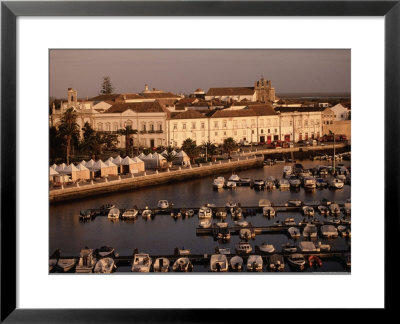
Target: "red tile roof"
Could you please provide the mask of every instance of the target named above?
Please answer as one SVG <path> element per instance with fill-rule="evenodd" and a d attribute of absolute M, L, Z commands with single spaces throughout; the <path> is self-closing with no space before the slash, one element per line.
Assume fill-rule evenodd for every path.
<path fill-rule="evenodd" d="M 177 114 L 174 114 L 170 117 L 173 119 L 190 119 L 201 118 L 205 118 L 205 116 L 199 112 L 195 110 L 186 110 L 188 111 L 181 112 Z"/>
<path fill-rule="evenodd" d="M 136 112 L 166 112 L 166 108 L 165 108 L 157 101 L 153 101 L 155 102 L 144 102 L 124 103 L 122 102 L 116 103 L 108 109 L 105 113 L 121 113 L 129 109 Z"/>
<path fill-rule="evenodd" d="M 241 95 L 253 95 L 254 93 L 254 88 L 252 87 L 232 87 L 228 88 L 210 88 L 207 93 L 206 96 L 223 96 L 228 95 L 226 96 Z"/>
<path fill-rule="evenodd" d="M 180 97 L 170 92 L 166 92 L 164 93 L 142 93 L 142 96 L 147 99 L 180 99 Z"/>

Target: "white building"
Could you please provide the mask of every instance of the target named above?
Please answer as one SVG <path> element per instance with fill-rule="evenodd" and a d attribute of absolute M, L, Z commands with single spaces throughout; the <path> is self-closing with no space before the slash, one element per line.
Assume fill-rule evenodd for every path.
<path fill-rule="evenodd" d="M 330 108 L 334 113 L 335 121 L 342 120 L 348 120 L 349 118 L 350 110 L 339 103 L 339 104 L 336 105 Z"/>

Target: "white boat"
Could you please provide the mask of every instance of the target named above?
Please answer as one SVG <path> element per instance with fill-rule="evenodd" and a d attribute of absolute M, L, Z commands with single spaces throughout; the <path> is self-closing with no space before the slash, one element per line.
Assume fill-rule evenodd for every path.
<path fill-rule="evenodd" d="M 344 184 L 345 183 L 341 180 L 336 178 L 331 178 L 333 179 L 330 179 L 328 183 L 331 188 L 339 189 L 343 188 Z"/>
<path fill-rule="evenodd" d="M 96 259 L 94 255 L 94 250 L 92 249 L 82 249 L 80 253 L 80 256 L 78 264 L 76 265 L 75 272 L 80 273 L 90 273 L 92 272 L 97 260 Z"/>
<path fill-rule="evenodd" d="M 182 208 L 180 211 L 182 215 L 189 217 L 193 216 L 194 214 L 194 210 L 192 209 L 188 209 Z"/>
<path fill-rule="evenodd" d="M 275 252 L 275 249 L 274 245 L 265 243 L 263 243 L 259 246 L 259 250 L 266 253 L 271 253 Z"/>
<path fill-rule="evenodd" d="M 240 181 L 240 177 L 238 175 L 234 174 L 233 174 L 229 177 L 228 181 L 240 182 L 238 181 Z"/>
<path fill-rule="evenodd" d="M 317 227 L 313 224 L 307 224 L 304 229 L 303 232 L 303 237 L 306 238 L 316 238 L 317 236 Z"/>
<path fill-rule="evenodd" d="M 320 205 L 319 207 L 318 205 L 318 210 L 321 215 L 329 215 L 329 208 L 325 206 Z"/>
<path fill-rule="evenodd" d="M 120 215 L 120 211 L 119 209 L 114 207 L 109 210 L 108 217 L 110 219 L 119 219 Z"/>
<path fill-rule="evenodd" d="M 240 242 L 235 245 L 235 249 L 237 253 L 250 253 L 252 250 L 252 248 L 250 244 L 246 242 Z"/>
<path fill-rule="evenodd" d="M 253 186 L 254 188 L 259 189 L 263 189 L 265 185 L 265 184 L 264 180 L 260 179 L 256 179 L 255 181 L 254 179 Z"/>
<path fill-rule="evenodd" d="M 150 218 L 152 215 L 152 211 L 149 209 L 144 209 L 142 212 L 142 217 L 146 218 Z"/>
<path fill-rule="evenodd" d="M 340 208 L 338 204 L 334 203 L 333 202 L 330 206 L 330 211 L 331 215 L 339 215 L 340 213 Z"/>
<path fill-rule="evenodd" d="M 210 259 L 210 270 L 213 272 L 227 272 L 228 270 L 228 263 L 226 255 L 222 254 L 213 254 Z"/>
<path fill-rule="evenodd" d="M 215 212 L 215 216 L 220 218 L 224 218 L 227 217 L 227 212 L 225 208 L 221 207 L 219 208 L 217 208 Z"/>
<path fill-rule="evenodd" d="M 230 248 L 221 248 L 217 247 L 216 249 L 216 253 L 228 255 L 231 254 Z"/>
<path fill-rule="evenodd" d="M 238 272 L 242 271 L 243 259 L 239 256 L 235 256 L 230 259 L 230 264 L 232 271 L 234 271 Z"/>
<path fill-rule="evenodd" d="M 269 269 L 272 271 L 284 271 L 285 267 L 284 259 L 282 255 L 276 254 L 274 254 L 269 257 Z"/>
<path fill-rule="evenodd" d="M 288 261 L 289 264 L 296 269 L 300 270 L 304 270 L 306 261 L 305 260 L 304 256 L 301 254 L 296 253 L 289 256 Z"/>
<path fill-rule="evenodd" d="M 307 189 L 315 189 L 316 187 L 316 181 L 314 177 L 312 177 L 308 176 L 304 178 L 304 188 Z"/>
<path fill-rule="evenodd" d="M 75 259 L 59 259 L 57 263 L 57 269 L 58 269 L 63 272 L 67 272 L 71 270 L 75 267 L 77 260 Z"/>
<path fill-rule="evenodd" d="M 269 217 L 275 217 L 275 209 L 272 207 L 263 207 L 263 215 Z"/>
<path fill-rule="evenodd" d="M 225 183 L 225 178 L 223 177 L 218 177 L 213 180 L 213 187 L 217 189 L 222 189 L 224 187 Z"/>
<path fill-rule="evenodd" d="M 287 178 L 288 177 L 292 174 L 293 170 L 292 171 L 292 166 L 288 165 L 284 165 L 286 166 L 283 166 L 283 177 Z"/>
<path fill-rule="evenodd" d="M 276 188 L 275 183 L 276 179 L 272 176 L 268 176 L 265 181 L 265 187 L 266 189 L 270 189 L 271 190 Z"/>
<path fill-rule="evenodd" d="M 211 227 L 212 223 L 211 219 L 200 219 L 199 222 L 199 227 L 202 228 L 209 228 Z"/>
<path fill-rule="evenodd" d="M 262 271 L 263 263 L 262 257 L 259 255 L 251 255 L 248 257 L 247 264 L 247 271 L 254 271 L 260 272 Z"/>
<path fill-rule="evenodd" d="M 299 243 L 299 247 L 302 252 L 318 252 L 318 250 L 314 244 L 313 242 L 307 241 L 302 241 Z"/>
<path fill-rule="evenodd" d="M 237 185 L 236 181 L 228 180 L 226 183 L 226 187 L 229 188 L 235 188 Z"/>
<path fill-rule="evenodd" d="M 252 181 L 252 179 L 247 177 L 245 177 L 240 180 L 240 185 L 245 186 L 247 186 L 251 185 Z"/>
<path fill-rule="evenodd" d="M 241 227 L 246 227 L 248 226 L 248 222 L 246 221 L 234 221 L 234 225 L 235 224 Z"/>
<path fill-rule="evenodd" d="M 169 202 L 166 200 L 159 200 L 157 206 L 158 208 L 163 209 L 167 209 L 169 206 Z"/>
<path fill-rule="evenodd" d="M 338 236 L 338 232 L 336 227 L 332 225 L 325 225 L 321 226 L 321 230 L 320 228 L 323 237 L 336 237 Z"/>
<path fill-rule="evenodd" d="M 250 230 L 251 229 L 243 228 L 241 230 L 240 228 L 239 235 L 241 239 L 243 239 L 248 240 L 252 238 L 252 234 Z"/>
<path fill-rule="evenodd" d="M 101 258 L 105 257 L 109 257 L 114 254 L 114 248 L 106 246 L 102 246 L 97 252 L 98 256 Z"/>
<path fill-rule="evenodd" d="M 184 248 L 176 250 L 178 251 L 178 255 L 183 256 L 191 255 L 190 254 L 190 249 L 185 249 Z"/>
<path fill-rule="evenodd" d="M 173 271 L 176 272 L 190 272 L 193 270 L 193 266 L 188 257 L 183 257 L 176 260 L 173 265 Z"/>
<path fill-rule="evenodd" d="M 122 218 L 127 219 L 135 219 L 137 217 L 138 211 L 137 209 L 126 209 L 122 215 Z"/>
<path fill-rule="evenodd" d="M 286 218 L 283 223 L 287 226 L 295 226 L 296 224 L 295 220 L 293 219 L 295 218 Z"/>
<path fill-rule="evenodd" d="M 98 261 L 97 262 L 94 268 L 94 273 L 112 273 L 116 267 L 114 259 L 112 258 L 106 257 L 108 258 L 103 258 Z"/>
<path fill-rule="evenodd" d="M 152 263 L 152 259 L 149 256 L 149 254 L 141 253 L 137 253 L 139 254 L 134 254 L 134 258 L 133 263 L 131 269 L 132 272 L 150 272 L 150 268 Z"/>
<path fill-rule="evenodd" d="M 160 257 L 162 258 L 157 258 L 154 262 L 153 267 L 153 271 L 156 272 L 168 272 L 169 270 L 169 268 L 170 262 L 168 258 L 166 258 Z"/>
<path fill-rule="evenodd" d="M 260 199 L 259 202 L 259 207 L 271 207 L 272 205 L 270 201 L 266 199 Z"/>
<path fill-rule="evenodd" d="M 210 207 L 202 206 L 199 210 L 198 217 L 201 218 L 211 218 L 212 216 L 212 209 Z"/>
<path fill-rule="evenodd" d="M 290 188 L 290 184 L 288 180 L 286 179 L 280 179 L 279 182 L 279 189 L 282 190 L 289 190 Z"/>
<path fill-rule="evenodd" d="M 290 206 L 299 207 L 303 205 L 303 202 L 301 200 L 295 199 L 291 199 L 293 200 L 289 200 L 287 203 L 287 206 Z"/>
<path fill-rule="evenodd" d="M 233 207 L 232 213 L 232 217 L 234 218 L 238 218 L 242 217 L 242 209 L 239 207 L 235 207 L 234 209 Z"/>
<path fill-rule="evenodd" d="M 318 243 L 318 247 L 321 252 L 329 251 L 331 250 L 331 246 L 328 244 L 323 244 L 323 243 L 319 241 Z"/>
<path fill-rule="evenodd" d="M 228 223 L 226 222 L 216 222 L 216 226 L 220 228 L 226 228 L 228 227 Z"/>
<path fill-rule="evenodd" d="M 312 217 L 314 216 L 314 209 L 312 207 L 308 206 L 303 206 L 303 213 L 305 216 Z"/>
<path fill-rule="evenodd" d="M 300 236 L 300 230 L 298 228 L 294 227 L 290 227 L 288 230 L 288 232 L 291 238 L 299 238 Z"/>
<path fill-rule="evenodd" d="M 290 186 L 290 187 L 295 188 L 299 188 L 301 184 L 301 180 L 296 177 L 298 176 L 293 175 L 291 177 L 290 175 L 289 181 L 288 179 Z"/>
<path fill-rule="evenodd" d="M 282 245 L 282 251 L 286 253 L 293 253 L 298 251 L 297 246 L 294 245 L 289 243 L 288 241 L 286 244 Z"/>

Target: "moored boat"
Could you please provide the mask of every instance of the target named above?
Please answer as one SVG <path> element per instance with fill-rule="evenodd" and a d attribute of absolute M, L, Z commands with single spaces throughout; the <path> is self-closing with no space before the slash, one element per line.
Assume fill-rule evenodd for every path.
<path fill-rule="evenodd" d="M 213 272 L 227 272 L 228 270 L 228 263 L 226 255 L 222 254 L 213 254 L 210 259 L 210 270 Z"/>
<path fill-rule="evenodd" d="M 336 189 L 339 189 L 343 188 L 344 184 L 345 183 L 341 180 L 336 178 L 333 178 L 328 181 L 329 187 Z"/>
<path fill-rule="evenodd" d="M 250 244 L 246 242 L 240 242 L 235 245 L 235 249 L 237 253 L 245 253 L 247 254 L 251 252 L 252 250 L 252 248 Z"/>
<path fill-rule="evenodd" d="M 246 227 L 248 226 L 248 222 L 246 221 L 234 221 L 234 225 L 235 224 L 241 227 Z"/>
<path fill-rule="evenodd" d="M 269 217 L 275 217 L 275 209 L 272 207 L 263 207 L 263 215 Z"/>
<path fill-rule="evenodd" d="M 252 234 L 250 230 L 251 229 L 243 228 L 241 230 L 240 228 L 239 234 L 241 239 L 250 240 L 252 238 Z"/>
<path fill-rule="evenodd" d="M 312 217 L 314 216 L 314 209 L 312 207 L 308 206 L 303 206 L 303 213 L 305 216 Z"/>
<path fill-rule="evenodd" d="M 108 213 L 108 218 L 111 219 L 119 219 L 120 215 L 120 211 L 119 209 L 114 207 L 115 208 L 111 208 Z"/>
<path fill-rule="evenodd" d="M 292 253 L 297 252 L 298 248 L 295 245 L 288 242 L 286 244 L 282 245 L 282 251 L 286 253 Z"/>
<path fill-rule="evenodd" d="M 298 253 L 296 253 L 289 256 L 288 261 L 289 265 L 298 270 L 304 270 L 306 261 L 303 255 Z"/>
<path fill-rule="evenodd" d="M 309 267 L 317 266 L 321 267 L 322 266 L 322 262 L 320 258 L 318 256 L 312 255 L 308 257 Z"/>
<path fill-rule="evenodd" d="M 133 263 L 131 269 L 132 272 L 150 272 L 151 264 L 152 264 L 152 260 L 149 256 L 149 254 L 141 253 L 136 253 L 138 254 L 134 254 L 134 258 Z"/>
<path fill-rule="evenodd" d="M 201 218 L 211 218 L 212 216 L 212 209 L 210 207 L 202 206 L 199 210 L 198 217 Z"/>
<path fill-rule="evenodd" d="M 270 256 L 269 255 L 268 262 L 269 270 L 272 271 L 284 271 L 285 265 L 283 256 L 278 254 L 274 254 Z"/>
<path fill-rule="evenodd" d="M 303 237 L 306 238 L 316 238 L 317 236 L 317 228 L 315 224 L 307 224 L 304 229 L 303 232 Z"/>
<path fill-rule="evenodd" d="M 225 183 L 225 178 L 220 176 L 220 177 L 215 178 L 213 181 L 213 187 L 216 189 L 222 189 L 224 187 Z"/>
<path fill-rule="evenodd" d="M 170 205 L 168 201 L 166 200 L 159 200 L 157 204 L 157 207 L 161 209 L 167 209 Z"/>
<path fill-rule="evenodd" d="M 137 217 L 138 211 L 138 210 L 134 208 L 135 209 L 126 209 L 122 215 L 122 218 L 125 219 L 135 219 Z"/>
<path fill-rule="evenodd" d="M 320 251 L 320 252 L 324 252 L 329 251 L 331 250 L 331 246 L 328 244 L 323 244 L 320 240 L 318 243 L 318 247 Z"/>
<path fill-rule="evenodd" d="M 210 228 L 212 224 L 211 219 L 200 219 L 199 222 L 199 227 L 202 228 Z"/>
<path fill-rule="evenodd" d="M 264 180 L 260 179 L 256 179 L 255 181 L 254 179 L 253 186 L 256 189 L 260 189 L 258 190 L 264 189 L 265 184 Z"/>
<path fill-rule="evenodd" d="M 56 268 L 58 260 L 56 259 L 49 259 L 49 272 L 51 272 Z"/>
<path fill-rule="evenodd" d="M 116 267 L 114 259 L 109 257 L 108 257 L 98 260 L 94 268 L 94 273 L 112 273 L 115 269 Z"/>
<path fill-rule="evenodd" d="M 299 238 L 300 236 L 300 230 L 298 228 L 294 227 L 290 227 L 288 230 L 288 233 L 291 238 Z"/>
<path fill-rule="evenodd" d="M 151 217 L 153 213 L 152 214 L 152 210 L 146 208 L 146 210 L 145 208 L 142 212 L 142 217 L 146 218 L 150 218 Z"/>
<path fill-rule="evenodd" d="M 271 253 L 275 252 L 275 248 L 273 244 L 263 243 L 259 246 L 259 250 L 266 253 Z"/>
<path fill-rule="evenodd" d="M 115 250 L 113 249 L 115 248 L 107 246 L 103 246 L 99 248 L 97 252 L 99 258 L 108 257 L 112 256 L 113 255 Z"/>
<path fill-rule="evenodd" d="M 248 257 L 247 264 L 247 271 L 260 272 L 262 271 L 263 263 L 262 257 L 259 255 L 251 255 Z"/>
<path fill-rule="evenodd" d="M 316 187 L 316 181 L 314 177 L 308 176 L 304 178 L 303 182 L 304 188 L 309 190 L 311 189 L 315 189 Z"/>
<path fill-rule="evenodd" d="M 243 259 L 239 256 L 235 256 L 231 258 L 229 263 L 232 270 L 233 271 L 239 272 L 242 271 Z"/>
<path fill-rule="evenodd" d="M 303 205 L 303 202 L 301 200 L 295 199 L 291 199 L 293 200 L 290 200 L 286 203 L 288 207 L 289 206 L 299 207 Z"/>
<path fill-rule="evenodd" d="M 85 248 L 87 249 L 82 249 L 80 253 L 80 257 L 77 266 L 76 264 L 75 272 L 80 273 L 90 273 L 92 272 L 97 260 L 96 259 L 94 255 L 94 251 L 93 249 L 89 249 Z"/>
<path fill-rule="evenodd" d="M 318 205 L 318 210 L 321 215 L 329 215 L 329 208 L 325 206 L 321 205 L 319 207 Z"/>
<path fill-rule="evenodd" d="M 73 258 L 74 259 L 59 259 L 57 263 L 57 264 L 56 268 L 62 272 L 68 272 L 72 270 L 75 267 L 77 260 Z"/>
<path fill-rule="evenodd" d="M 332 225 L 324 225 L 322 226 L 321 226 L 320 230 L 323 237 L 336 237 L 338 236 L 338 232 L 336 227 Z"/>
<path fill-rule="evenodd" d="M 283 223 L 285 224 L 283 225 L 290 226 L 295 226 L 296 224 L 295 220 L 293 219 L 295 218 L 286 218 Z"/>
<path fill-rule="evenodd" d="M 189 258 L 185 257 L 181 257 L 183 258 L 179 258 L 174 262 L 172 270 L 175 272 L 189 272 L 193 271 L 193 266 Z"/>
<path fill-rule="evenodd" d="M 332 203 L 329 208 L 330 208 L 330 211 L 331 215 L 335 215 L 336 216 L 340 214 L 340 208 L 338 204 L 334 203 Z"/>
<path fill-rule="evenodd" d="M 227 212 L 225 208 L 221 207 L 219 208 L 217 208 L 215 212 L 215 216 L 220 218 L 224 218 L 227 217 Z"/>
<path fill-rule="evenodd" d="M 288 180 L 286 179 L 280 179 L 279 182 L 279 188 L 281 191 L 284 190 L 289 190 L 290 188 L 290 184 Z"/>

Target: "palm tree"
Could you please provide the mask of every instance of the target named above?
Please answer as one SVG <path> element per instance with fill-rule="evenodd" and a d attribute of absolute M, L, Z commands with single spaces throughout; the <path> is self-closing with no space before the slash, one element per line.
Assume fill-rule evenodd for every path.
<path fill-rule="evenodd" d="M 231 152 L 235 150 L 237 146 L 237 145 L 236 141 L 231 137 L 229 137 L 225 139 L 223 144 L 223 148 L 227 153 L 228 151 L 228 159 L 232 158 L 231 157 Z"/>
<path fill-rule="evenodd" d="M 74 108 L 68 108 L 64 113 L 61 118 L 61 122 L 59 126 L 59 130 L 60 134 L 62 137 L 66 142 L 66 154 L 67 164 L 69 164 L 69 160 L 71 148 L 71 142 L 73 138 L 77 138 L 79 135 L 79 126 L 76 122 L 77 116 L 73 109 Z"/>
<path fill-rule="evenodd" d="M 126 154 L 129 155 L 129 153 L 131 145 L 133 146 L 133 138 L 131 142 L 131 135 L 133 134 L 137 134 L 137 130 L 132 129 L 132 126 L 129 125 L 124 128 L 125 129 L 121 129 L 117 132 L 121 135 L 125 136 L 125 146 Z"/>
<path fill-rule="evenodd" d="M 173 154 L 172 151 L 166 151 L 168 152 L 161 155 L 166 159 L 166 160 L 168 164 L 169 167 L 171 167 L 173 162 L 174 161 L 178 159 L 176 155 L 177 154 Z"/>
<path fill-rule="evenodd" d="M 199 148 L 196 144 L 196 142 L 189 138 L 187 138 L 183 143 L 181 149 L 188 155 L 191 160 L 191 163 L 195 163 L 194 162 L 195 157 L 197 157 L 199 153 Z"/>
<path fill-rule="evenodd" d="M 206 161 L 208 158 L 208 156 L 210 156 L 212 161 L 213 156 L 217 153 L 217 147 L 213 142 L 209 141 L 205 142 L 203 142 L 202 145 L 203 148 L 206 149 Z"/>

